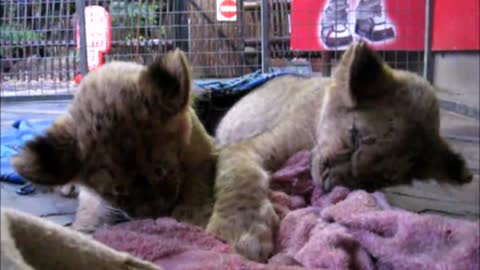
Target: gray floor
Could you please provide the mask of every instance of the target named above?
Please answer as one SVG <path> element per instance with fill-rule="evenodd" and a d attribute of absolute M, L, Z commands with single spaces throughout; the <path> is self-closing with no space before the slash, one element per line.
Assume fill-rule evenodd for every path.
<path fill-rule="evenodd" d="M 76 208 L 76 200 L 65 198 L 58 194 L 54 193 L 38 192 L 32 195 L 24 196 L 20 196 L 15 193 L 15 189 L 19 186 L 4 183 L 0 183 L 1 191 L 1 206 L 14 208 L 40 216 L 45 217 L 55 222 L 65 225 L 71 222 Z M 476 178 L 478 180 L 480 150 L 478 141 L 480 136 L 480 128 L 478 120 L 470 118 L 457 114 L 445 111 L 441 111 L 442 129 L 442 133 L 447 137 L 451 137 L 450 141 L 453 143 L 454 148 L 464 154 L 468 161 L 469 165 L 477 175 Z M 68 101 L 35 101 L 33 102 L 10 102 L 1 104 L 1 129 L 9 128 L 16 119 L 25 118 L 31 121 L 40 121 L 60 114 L 65 111 L 69 103 Z M 460 140 L 466 136 L 477 140 L 468 142 Z"/>
<path fill-rule="evenodd" d="M 18 195 L 15 191 L 19 186 L 6 183 L 0 181 L 0 188 L 1 194 L 0 205 L 3 207 L 8 207 L 31 213 L 35 215 L 43 217 L 63 225 L 66 225 L 72 222 L 77 204 L 76 199 L 66 198 L 57 193 L 48 192 L 48 190 L 40 189 L 34 194 L 23 196 Z M 61 114 L 66 111 L 69 101 L 34 101 L 30 102 L 10 102 L 1 104 L 1 131 L 11 127 L 14 121 L 21 118 L 26 119 L 32 122 L 36 122 L 52 118 Z"/>

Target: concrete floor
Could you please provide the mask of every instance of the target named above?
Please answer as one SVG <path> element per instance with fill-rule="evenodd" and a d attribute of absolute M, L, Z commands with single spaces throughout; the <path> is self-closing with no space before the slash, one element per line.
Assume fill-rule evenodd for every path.
<path fill-rule="evenodd" d="M 415 182 L 411 185 L 388 188 L 384 190 L 389 201 L 394 205 L 417 212 L 442 214 L 476 220 L 480 218 L 480 181 L 479 176 L 480 158 L 480 125 L 479 120 L 454 113 L 445 110 L 441 110 L 441 133 L 450 143 L 455 150 L 463 155 L 467 162 L 468 166 L 474 174 L 473 182 L 462 186 L 443 185 L 433 181 L 425 182 Z"/>
<path fill-rule="evenodd" d="M 77 204 L 75 199 L 65 198 L 58 194 L 39 191 L 32 195 L 22 196 L 16 194 L 15 190 L 18 186 L 5 183 L 0 183 L 1 197 L 1 206 L 14 208 L 40 216 L 44 217 L 63 225 L 71 224 Z M 468 198 L 469 206 L 474 208 L 468 213 L 478 217 L 478 203 L 479 199 L 478 182 L 478 178 L 480 159 L 479 138 L 480 140 L 480 128 L 478 120 L 442 110 L 441 112 L 442 130 L 443 135 L 447 137 L 457 137 L 468 136 L 477 140 L 470 142 L 462 141 L 458 138 L 450 140 L 456 150 L 464 154 L 467 160 L 469 165 L 476 174 L 475 184 L 470 188 Z M 20 118 L 28 119 L 33 122 L 40 121 L 54 117 L 66 111 L 69 101 L 35 101 L 33 102 L 10 102 L 1 104 L 1 131 L 9 128 L 14 121 Z M 411 202 L 413 200 L 409 199 L 407 201 Z"/>
<path fill-rule="evenodd" d="M 43 189 L 37 189 L 37 193 L 24 196 L 19 195 L 14 191 L 20 186 L 7 183 L 0 182 L 0 203 L 1 207 L 6 207 L 13 208 L 39 216 L 46 218 L 62 225 L 69 225 L 72 221 L 76 210 L 77 204 L 76 199 L 66 198 L 57 193 L 53 193 Z M 69 101 L 33 101 L 31 102 L 10 102 L 1 104 L 1 131 L 10 128 L 13 122 L 18 119 L 27 119 L 33 123 L 49 119 L 53 119 L 66 111 Z"/>

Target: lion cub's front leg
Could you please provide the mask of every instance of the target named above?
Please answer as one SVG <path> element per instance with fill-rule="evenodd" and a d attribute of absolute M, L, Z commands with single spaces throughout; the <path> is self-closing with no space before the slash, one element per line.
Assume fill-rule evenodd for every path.
<path fill-rule="evenodd" d="M 268 197 L 269 175 L 261 166 L 259 157 L 245 144 L 237 144 L 221 150 L 217 167 L 216 184 L 216 200 L 211 218 L 207 227 L 207 231 L 214 233 L 231 243 L 237 252 L 250 259 L 259 261 L 267 259 L 273 250 L 273 234 L 278 224 L 279 220 Z"/>
<path fill-rule="evenodd" d="M 102 222 L 101 217 L 102 200 L 92 192 L 82 187 L 79 192 L 78 201 L 78 206 L 76 214 L 75 219 L 72 225 L 72 228 L 78 231 L 89 234 L 94 232 L 97 227 L 101 225 Z"/>
<path fill-rule="evenodd" d="M 92 191 L 84 187 L 79 186 L 78 206 L 74 221 L 72 225 L 72 229 L 88 234 L 92 234 L 99 226 L 106 224 L 114 224 L 118 222 L 124 221 L 130 218 L 121 210 L 109 207 L 103 199 Z"/>

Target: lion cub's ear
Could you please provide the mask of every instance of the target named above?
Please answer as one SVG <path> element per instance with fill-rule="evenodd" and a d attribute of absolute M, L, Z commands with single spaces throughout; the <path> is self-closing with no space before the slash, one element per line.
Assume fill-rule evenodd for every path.
<path fill-rule="evenodd" d="M 183 52 L 178 49 L 161 57 L 157 57 L 152 64 L 148 66 L 147 70 L 142 73 L 139 79 L 139 86 L 151 94 L 160 98 L 160 105 L 164 112 L 170 115 L 176 114 L 183 109 L 189 104 L 191 87 L 191 76 L 189 64 L 187 59 Z"/>
<path fill-rule="evenodd" d="M 366 101 L 381 97 L 388 93 L 389 87 L 393 81 L 391 69 L 387 66 L 378 54 L 374 51 L 364 42 L 361 41 L 350 46 L 343 56 L 334 76 L 337 89 L 340 93 L 344 102 L 347 107 L 356 107 Z"/>
<path fill-rule="evenodd" d="M 54 124 L 48 129 L 45 135 L 38 136 L 26 144 L 19 154 L 13 157 L 11 161 L 14 168 L 22 177 L 34 183 L 46 185 L 59 185 L 67 183 L 75 177 L 80 167 L 79 151 L 74 131 L 74 127 L 73 120 L 67 115 L 56 120 Z"/>
<path fill-rule="evenodd" d="M 462 156 L 454 151 L 443 138 L 435 137 L 428 142 L 428 150 L 424 152 L 422 158 L 417 162 L 417 166 L 413 170 L 413 176 L 422 179 L 435 179 L 440 182 L 447 182 L 453 184 L 463 184 L 468 183 L 473 179 L 473 175 Z"/>

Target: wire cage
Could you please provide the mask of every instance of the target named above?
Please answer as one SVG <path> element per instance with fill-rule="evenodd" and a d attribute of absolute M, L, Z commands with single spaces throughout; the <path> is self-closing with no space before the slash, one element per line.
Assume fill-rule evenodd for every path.
<path fill-rule="evenodd" d="M 331 48 L 327 50 L 299 50 L 292 47 L 292 27 L 299 23 L 292 19 L 292 0 L 269 0 L 261 1 L 245 0 L 229 1 L 236 4 L 236 21 L 217 21 L 217 1 L 203 0 L 174 1 L 170 0 L 119 1 L 115 0 L 86 0 L 84 6 L 101 6 L 110 13 L 111 25 L 111 50 L 103 55 L 105 62 L 117 60 L 138 62 L 144 64 L 150 63 L 155 56 L 176 48 L 184 50 L 189 57 L 195 79 L 222 79 L 236 77 L 257 71 L 264 66 L 266 71 L 285 70 L 329 76 L 345 48 Z M 77 85 L 74 80 L 81 72 L 80 62 L 81 55 L 77 47 L 77 20 L 79 15 L 75 0 L 7 1 L 1 0 L 0 5 L 0 37 L 1 97 L 38 96 L 57 96 L 74 94 Z M 381 55 L 393 67 L 421 73 L 423 68 L 424 49 L 411 50 L 380 50 Z M 388 13 L 405 13 L 407 17 L 419 12 L 408 6 L 421 1 L 408 0 L 404 1 L 390 1 Z M 347 2 L 350 6 L 345 9 L 350 15 L 358 11 L 358 3 L 365 0 L 329 0 L 320 12 L 326 12 L 330 5 L 336 6 Z M 423 39 L 424 25 L 411 24 L 404 27 L 422 29 L 415 32 L 422 34 L 406 38 Z M 296 8 L 296 12 L 310 13 L 318 10 Z M 266 16 L 262 24 L 262 9 Z"/>

